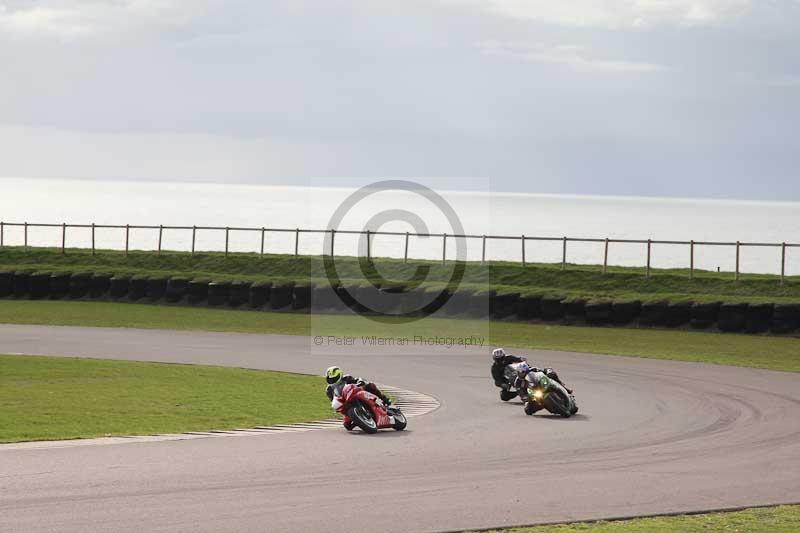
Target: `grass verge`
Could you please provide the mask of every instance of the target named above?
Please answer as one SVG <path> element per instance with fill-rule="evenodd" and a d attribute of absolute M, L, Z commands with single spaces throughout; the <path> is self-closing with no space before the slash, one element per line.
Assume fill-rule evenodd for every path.
<path fill-rule="evenodd" d="M 645 276 L 643 268 L 609 267 L 607 274 L 597 265 L 569 265 L 563 271 L 560 264 L 530 263 L 525 266 L 509 262 L 468 262 L 462 286 L 477 289 L 493 288 L 500 291 L 542 294 L 591 299 L 698 301 L 773 303 L 800 302 L 800 277 L 787 277 L 785 285 L 780 285 L 775 275 L 743 274 L 737 283 L 731 272 L 696 271 L 692 280 L 687 269 L 653 269 L 649 278 Z M 64 255 L 60 249 L 5 247 L 0 249 L 0 270 L 20 270 L 46 272 L 89 272 L 160 277 L 203 278 L 224 281 L 233 280 L 314 282 L 326 279 L 321 258 L 317 256 L 263 255 L 243 253 L 200 253 L 162 252 L 131 251 L 128 255 L 118 251 L 100 250 L 94 255 L 85 250 L 68 249 Z M 452 264 L 443 266 L 437 261 L 411 261 L 406 264 L 400 259 L 374 258 L 374 268 L 354 257 L 336 257 L 336 268 L 342 281 L 363 282 L 365 274 L 375 280 L 379 273 L 386 279 L 400 282 L 421 277 L 428 284 L 442 284 L 450 280 Z M 417 269 L 422 266 L 426 269 L 424 275 Z"/>
<path fill-rule="evenodd" d="M 522 348 L 583 352 L 702 362 L 800 372 L 800 339 L 794 338 L 696 332 L 691 331 L 555 326 L 509 322 L 430 318 L 406 324 L 392 320 L 376 321 L 350 315 L 316 315 L 246 311 L 124 303 L 73 301 L 26 301 L 0 300 L 0 323 L 191 330 L 299 335 L 321 335 L 354 336 L 359 343 L 362 335 L 432 338 L 438 336 L 463 337 L 488 334 L 487 344 Z"/>
<path fill-rule="evenodd" d="M 135 435 L 238 428 L 316 420 L 331 417 L 330 407 L 323 394 L 324 382 L 322 378 L 284 373 L 219 367 L 71 358 L 0 355 L 0 442 L 65 439 L 118 435 Z"/>
<path fill-rule="evenodd" d="M 634 519 L 617 521 L 592 522 L 561 525 L 541 526 L 503 530 L 503 533 L 576 533 L 580 532 L 599 533 L 683 533 L 706 532 L 734 533 L 738 532 L 757 533 L 792 533 L 800 531 L 800 506 L 793 505 L 750 509 L 742 511 Z"/>

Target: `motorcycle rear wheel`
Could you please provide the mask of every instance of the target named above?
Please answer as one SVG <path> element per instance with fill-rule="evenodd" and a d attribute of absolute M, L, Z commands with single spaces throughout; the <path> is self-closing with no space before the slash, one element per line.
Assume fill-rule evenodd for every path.
<path fill-rule="evenodd" d="M 366 433 L 373 434 L 378 431 L 377 424 L 367 406 L 360 402 L 356 402 L 348 409 L 348 414 L 351 419 L 360 429 Z"/>

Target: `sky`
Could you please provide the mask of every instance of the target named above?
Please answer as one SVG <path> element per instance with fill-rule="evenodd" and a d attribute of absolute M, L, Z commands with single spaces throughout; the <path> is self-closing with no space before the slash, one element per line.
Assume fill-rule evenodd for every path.
<path fill-rule="evenodd" d="M 546 193 L 731 198 L 800 201 L 800 45 L 800 0 L 404 0 L 251 1 L 173 0 L 0 0 L 0 176 L 125 180 L 174 180 L 271 184 L 351 186 L 386 178 L 432 179 L 441 188 Z"/>

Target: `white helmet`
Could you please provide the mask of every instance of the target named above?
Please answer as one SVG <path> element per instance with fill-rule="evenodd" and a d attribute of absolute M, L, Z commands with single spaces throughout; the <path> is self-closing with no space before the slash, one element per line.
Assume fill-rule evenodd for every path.
<path fill-rule="evenodd" d="M 505 357 L 506 353 L 504 349 L 502 348 L 495 348 L 492 353 L 492 357 L 494 361 L 498 361 Z"/>

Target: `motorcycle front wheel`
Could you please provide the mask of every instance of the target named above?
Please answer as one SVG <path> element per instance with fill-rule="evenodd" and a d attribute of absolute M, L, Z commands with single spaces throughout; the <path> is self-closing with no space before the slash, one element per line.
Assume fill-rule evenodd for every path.
<path fill-rule="evenodd" d="M 393 414 L 395 422 L 393 428 L 398 431 L 403 431 L 407 426 L 407 420 L 404 414 L 400 410 L 396 410 Z"/>
<path fill-rule="evenodd" d="M 372 414 L 367 406 L 360 402 L 356 402 L 348 409 L 348 415 L 355 424 L 366 433 L 372 434 L 377 432 L 378 430 L 376 422 L 372 416 Z"/>

